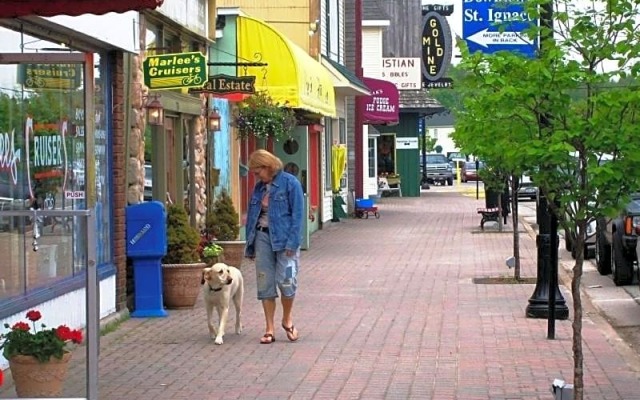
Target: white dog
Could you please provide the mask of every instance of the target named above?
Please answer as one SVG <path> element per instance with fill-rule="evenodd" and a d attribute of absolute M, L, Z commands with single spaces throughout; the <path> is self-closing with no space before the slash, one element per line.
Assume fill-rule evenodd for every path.
<path fill-rule="evenodd" d="M 203 269 L 203 294 L 207 315 L 208 328 L 212 339 L 219 345 L 223 344 L 223 338 L 228 317 L 231 299 L 233 301 L 236 313 L 235 326 L 236 335 L 242 332 L 241 315 L 244 291 L 243 278 L 240 270 L 234 267 L 221 263 L 217 263 L 209 267 Z M 216 330 L 213 321 L 213 312 L 215 306 L 219 319 L 219 324 Z"/>

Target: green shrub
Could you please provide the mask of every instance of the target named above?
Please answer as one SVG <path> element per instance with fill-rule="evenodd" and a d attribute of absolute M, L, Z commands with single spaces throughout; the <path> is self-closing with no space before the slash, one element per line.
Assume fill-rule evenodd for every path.
<path fill-rule="evenodd" d="M 213 209 L 207 213 L 207 217 L 205 223 L 207 232 L 213 235 L 215 240 L 224 241 L 230 241 L 237 240 L 240 231 L 239 220 L 239 216 L 234 206 L 231 198 L 226 191 L 223 191 L 214 203 Z"/>
<path fill-rule="evenodd" d="M 188 215 L 183 207 L 178 205 L 169 205 L 167 209 L 167 253 L 162 262 L 165 264 L 173 264 L 194 263 L 201 262 L 200 256 L 198 251 L 200 242 L 200 235 L 197 229 L 190 225 Z"/>

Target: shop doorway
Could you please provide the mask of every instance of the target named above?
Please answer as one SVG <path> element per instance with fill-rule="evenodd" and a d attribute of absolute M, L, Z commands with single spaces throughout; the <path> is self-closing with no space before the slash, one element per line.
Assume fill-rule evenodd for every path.
<path fill-rule="evenodd" d="M 0 102 L 7 106 L 0 118 L 0 250 L 4 255 L 5 266 L 0 272 L 0 300 L 48 290 L 55 284 L 81 274 L 86 267 L 86 228 L 73 217 L 60 217 L 34 214 L 28 217 L 11 215 L 11 211 L 30 211 L 87 210 L 103 199 L 103 189 L 108 190 L 104 179 L 96 179 L 96 174 L 101 175 L 107 166 L 101 156 L 103 148 L 96 154 L 96 131 L 101 144 L 106 119 L 102 99 L 94 89 L 94 59 L 92 54 L 2 53 L 0 60 L 0 76 L 17 82 L 13 89 L 6 89 Z M 87 118 L 86 109 L 95 110 L 94 118 Z M 104 232 L 98 229 L 98 236 Z"/>
<path fill-rule="evenodd" d="M 274 142 L 274 154 L 282 160 L 285 171 L 290 173 L 298 178 L 301 183 L 305 197 L 305 205 L 303 215 L 303 226 L 302 230 L 303 238 L 301 247 L 304 249 L 309 249 L 308 205 L 308 191 L 309 187 L 308 176 L 309 172 L 308 131 L 306 126 L 296 126 L 290 135 L 290 138 L 284 141 Z"/>
<path fill-rule="evenodd" d="M 377 172 L 378 176 L 396 175 L 396 148 L 395 144 L 396 138 L 396 134 L 383 134 L 378 137 L 377 144 Z"/>

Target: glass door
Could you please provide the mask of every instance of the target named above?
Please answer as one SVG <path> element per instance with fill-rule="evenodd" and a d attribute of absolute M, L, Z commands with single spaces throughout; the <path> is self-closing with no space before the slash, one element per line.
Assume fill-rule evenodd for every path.
<path fill-rule="evenodd" d="M 309 249 L 309 231 L 308 222 L 309 208 L 308 186 L 309 159 L 308 154 L 308 132 L 306 126 L 298 126 L 291 132 L 291 136 L 287 141 L 274 142 L 274 154 L 278 156 L 282 161 L 284 165 L 284 170 L 297 177 L 300 181 L 303 189 L 305 202 L 303 214 L 302 239 L 301 249 Z"/>
<path fill-rule="evenodd" d="M 93 54 L 0 53 L 0 250 L 4 255 L 4 267 L 0 269 L 0 299 L 27 294 L 78 274 L 85 267 L 86 231 L 72 218 L 44 217 L 18 217 L 5 214 L 12 210 L 63 210 L 87 208 L 87 200 L 96 198 L 96 188 L 100 182 L 95 182 L 96 165 L 94 152 L 87 149 L 86 140 L 90 128 L 92 134 L 96 123 L 101 123 L 101 116 L 87 115 L 86 109 L 94 110 L 93 69 Z"/>

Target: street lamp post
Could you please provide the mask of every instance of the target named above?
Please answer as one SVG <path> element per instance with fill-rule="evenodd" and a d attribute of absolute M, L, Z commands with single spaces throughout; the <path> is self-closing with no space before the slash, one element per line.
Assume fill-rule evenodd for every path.
<path fill-rule="evenodd" d="M 536 211 L 536 216 L 539 232 L 536 239 L 537 247 L 537 278 L 535 290 L 526 309 L 526 316 L 532 318 L 548 318 L 548 339 L 554 339 L 555 319 L 566 320 L 569 314 L 567 305 L 559 289 L 557 281 L 558 267 L 558 221 L 554 211 L 549 209 L 548 200 L 544 191 L 539 190 Z M 545 29 L 540 39 L 541 50 L 544 51 L 547 44 L 553 40 L 553 2 L 549 1 L 542 5 L 540 25 Z M 540 127 L 549 127 L 549 115 L 543 114 L 539 120 Z"/>

